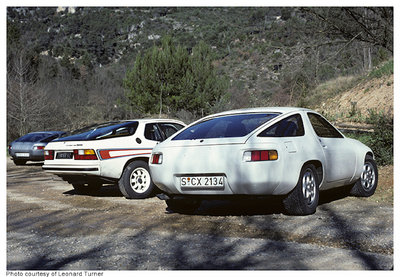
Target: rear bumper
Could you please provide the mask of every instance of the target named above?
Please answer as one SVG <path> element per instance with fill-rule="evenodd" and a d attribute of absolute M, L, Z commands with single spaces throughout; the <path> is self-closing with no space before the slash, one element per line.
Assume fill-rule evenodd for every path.
<path fill-rule="evenodd" d="M 41 168 L 47 172 L 55 174 L 60 176 L 67 175 L 85 175 L 100 176 L 100 165 L 97 163 L 74 164 L 56 164 L 48 163 L 48 161 L 45 161 L 45 164 Z"/>
<path fill-rule="evenodd" d="M 63 168 L 47 166 L 43 166 L 42 169 L 53 173 L 58 172 L 65 172 L 70 174 L 75 171 L 78 172 L 83 172 L 87 171 L 90 172 L 99 171 L 99 168 L 95 167 L 74 168 Z"/>
<path fill-rule="evenodd" d="M 32 151 L 28 151 L 22 152 L 24 151 L 19 152 L 9 151 L 9 153 L 13 160 L 17 160 L 36 161 L 44 161 L 44 151 L 42 150 L 34 151 L 30 150 Z"/>

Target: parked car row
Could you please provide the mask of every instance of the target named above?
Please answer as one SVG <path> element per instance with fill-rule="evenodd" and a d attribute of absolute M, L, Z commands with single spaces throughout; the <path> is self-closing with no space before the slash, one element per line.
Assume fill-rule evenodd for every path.
<path fill-rule="evenodd" d="M 44 150 L 44 170 L 55 174 L 72 184 L 75 190 L 86 193 L 100 189 L 103 183 L 117 183 L 121 192 L 127 198 L 147 198 L 157 189 L 162 192 L 156 196 L 166 201 L 168 209 L 179 212 L 192 212 L 198 208 L 202 200 L 209 198 L 275 196 L 282 197 L 283 207 L 288 214 L 307 215 L 315 212 L 318 204 L 320 191 L 342 186 L 348 187 L 351 195 L 367 197 L 374 193 L 378 182 L 378 172 L 372 150 L 357 140 L 347 138 L 321 115 L 309 109 L 276 107 L 234 110 L 207 116 L 187 126 L 181 121 L 166 119 L 146 119 L 112 122 L 90 126 L 69 136 L 60 137 L 48 143 Z"/>

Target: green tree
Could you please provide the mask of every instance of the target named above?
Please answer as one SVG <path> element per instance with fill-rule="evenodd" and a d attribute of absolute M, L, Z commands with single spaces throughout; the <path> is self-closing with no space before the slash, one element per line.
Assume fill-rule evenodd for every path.
<path fill-rule="evenodd" d="M 227 86 L 226 80 L 217 76 L 216 72 L 212 64 L 212 55 L 210 47 L 203 42 L 195 46 L 191 51 L 180 45 L 175 45 L 171 37 L 167 36 L 162 41 L 160 46 L 154 46 L 143 54 L 138 54 L 133 68 L 127 72 L 124 83 L 131 106 L 141 113 L 174 113 L 180 110 L 188 110 L 194 114 L 201 114 L 210 112 L 211 107 L 219 100 Z"/>

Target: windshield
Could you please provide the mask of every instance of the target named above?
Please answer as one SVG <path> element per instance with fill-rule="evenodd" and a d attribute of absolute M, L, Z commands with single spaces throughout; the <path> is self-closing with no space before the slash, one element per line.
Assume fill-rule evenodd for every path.
<path fill-rule="evenodd" d="M 56 140 L 58 141 L 65 141 L 88 140 L 96 140 L 110 138 L 125 136 L 133 135 L 137 128 L 138 124 L 137 120 L 133 122 L 124 122 L 118 123 L 114 122 L 98 124 L 83 128 L 73 132 L 71 136 L 63 137 Z"/>
<path fill-rule="evenodd" d="M 219 138 L 242 137 L 247 135 L 258 127 L 280 114 L 278 113 L 253 113 L 249 114 L 242 114 L 223 116 L 214 118 L 200 122 L 188 128 L 173 138 L 172 140 L 191 140 L 196 139 Z"/>

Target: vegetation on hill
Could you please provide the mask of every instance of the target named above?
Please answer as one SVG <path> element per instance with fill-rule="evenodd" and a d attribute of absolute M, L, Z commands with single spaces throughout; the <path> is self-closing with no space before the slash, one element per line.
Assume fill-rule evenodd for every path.
<path fill-rule="evenodd" d="M 100 121 L 157 115 L 162 112 L 163 116 L 176 117 L 189 121 L 209 113 L 235 108 L 279 105 L 306 106 L 311 99 L 315 104 L 326 98 L 324 86 L 341 79 L 340 86 L 332 85 L 328 96 L 333 96 L 356 85 L 360 76 L 378 77 L 388 71 L 386 67 L 374 70 L 376 66 L 392 59 L 393 53 L 393 7 L 320 7 L 316 8 L 280 7 L 94 7 L 7 7 L 7 136 L 10 141 L 29 131 L 56 129 L 69 130 Z M 158 70 L 158 75 L 166 60 L 173 69 L 164 71 L 164 80 L 157 78 L 151 81 L 152 70 Z M 165 41 L 168 37 L 169 52 L 173 60 L 165 56 L 167 49 Z M 186 69 L 187 75 L 168 74 Z M 180 68 L 175 58 L 180 58 L 184 66 Z"/>

